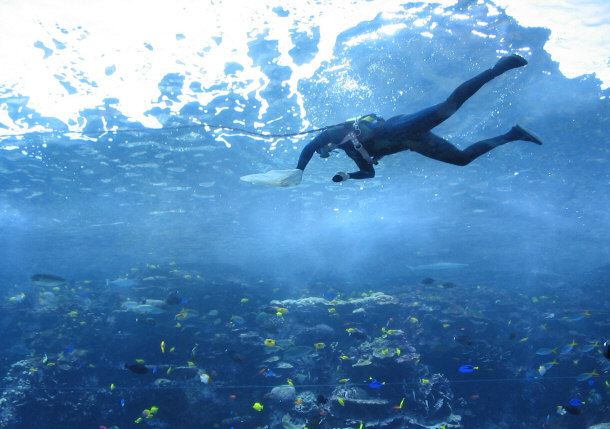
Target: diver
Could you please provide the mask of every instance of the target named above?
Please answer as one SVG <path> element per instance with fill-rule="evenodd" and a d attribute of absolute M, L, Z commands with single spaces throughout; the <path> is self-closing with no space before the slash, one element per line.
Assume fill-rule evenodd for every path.
<path fill-rule="evenodd" d="M 268 172 L 244 176 L 240 179 L 251 183 L 274 186 L 295 186 L 301 182 L 303 172 L 316 151 L 323 158 L 327 158 L 332 150 L 341 149 L 355 162 L 359 170 L 351 173 L 339 172 L 331 179 L 335 182 L 342 182 L 351 179 L 366 179 L 375 177 L 374 166 L 385 156 L 408 150 L 413 151 L 430 158 L 459 166 L 464 166 L 493 149 L 506 143 L 519 140 L 532 142 L 541 146 L 542 142 L 537 136 L 518 125 L 514 126 L 505 134 L 477 142 L 462 150 L 430 131 L 450 117 L 473 95 L 486 83 L 512 69 L 525 66 L 528 62 L 523 57 L 513 54 L 499 59 L 493 67 L 482 72 L 458 86 L 445 101 L 412 114 L 399 115 L 386 120 L 374 114 L 363 116 L 325 130 L 304 147 L 300 155 L 296 168 L 292 170 L 272 170 Z"/>

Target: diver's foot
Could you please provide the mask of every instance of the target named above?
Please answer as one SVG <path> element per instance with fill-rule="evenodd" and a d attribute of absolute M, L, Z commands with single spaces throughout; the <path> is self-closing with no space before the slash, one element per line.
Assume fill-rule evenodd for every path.
<path fill-rule="evenodd" d="M 529 141 L 539 145 L 543 144 L 538 136 L 519 125 L 515 125 L 511 130 L 517 140 Z"/>
<path fill-rule="evenodd" d="M 501 74 L 511 69 L 520 67 L 524 66 L 528 64 L 527 60 L 519 55 L 513 54 L 500 58 L 494 66 L 493 69 L 495 71 L 499 74 Z"/>

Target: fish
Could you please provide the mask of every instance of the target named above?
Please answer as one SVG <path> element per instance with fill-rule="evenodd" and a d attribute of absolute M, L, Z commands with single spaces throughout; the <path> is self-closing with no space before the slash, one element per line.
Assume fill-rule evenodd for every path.
<path fill-rule="evenodd" d="M 596 348 L 600 346 L 598 342 L 594 342 L 596 343 L 586 345 L 581 348 L 581 351 L 585 353 L 589 352 Z"/>
<path fill-rule="evenodd" d="M 245 324 L 246 323 L 245 319 L 241 316 L 237 315 L 233 315 L 231 318 L 231 322 L 233 325 L 240 326 Z"/>
<path fill-rule="evenodd" d="M 445 282 L 441 285 L 439 285 L 439 287 L 451 289 L 452 288 L 456 288 L 457 286 L 457 284 L 450 282 Z"/>
<path fill-rule="evenodd" d="M 471 373 L 479 369 L 479 368 L 480 367 L 467 364 L 468 365 L 463 365 L 458 368 L 459 372 L 467 374 L 467 373 Z"/>
<path fill-rule="evenodd" d="M 165 299 L 165 303 L 169 305 L 174 305 L 181 304 L 183 300 L 176 292 L 172 292 L 174 293 L 169 294 L 167 298 Z"/>
<path fill-rule="evenodd" d="M 589 379 L 594 376 L 598 376 L 599 375 L 596 371 L 596 370 L 591 371 L 593 372 L 588 372 L 579 374 L 576 378 L 577 381 L 585 381 Z"/>
<path fill-rule="evenodd" d="M 546 355 L 553 354 L 551 353 L 557 354 L 557 348 L 552 349 L 548 348 L 541 348 L 536 351 L 537 356 L 538 355 L 544 356 Z"/>
<path fill-rule="evenodd" d="M 406 398 L 402 398 L 402 399 L 399 405 L 398 406 L 394 406 L 393 409 L 398 410 L 398 409 L 402 409 L 405 399 Z"/>
<path fill-rule="evenodd" d="M 469 337 L 465 335 L 457 335 L 455 336 L 454 337 L 454 341 L 458 342 L 458 343 L 469 346 L 473 344 L 474 343 L 472 339 Z"/>
<path fill-rule="evenodd" d="M 39 286 L 50 287 L 55 287 L 67 284 L 67 281 L 61 277 L 49 274 L 35 274 L 30 277 L 30 281 L 34 284 Z"/>
<path fill-rule="evenodd" d="M 261 403 L 257 402 L 253 404 L 252 408 L 257 411 L 262 411 L 264 407 Z"/>
<path fill-rule="evenodd" d="M 367 339 L 367 334 L 363 331 L 359 329 L 353 328 L 347 328 L 346 330 L 350 336 L 358 340 L 362 340 L 363 341 Z"/>
<path fill-rule="evenodd" d="M 155 326 L 157 322 L 156 321 L 154 318 L 150 318 L 150 317 L 148 318 L 135 318 L 136 322 L 151 326 Z"/>
<path fill-rule="evenodd" d="M 136 283 L 136 282 L 130 279 L 126 278 L 120 278 L 113 280 L 114 281 L 106 280 L 106 282 L 107 286 L 112 285 L 120 287 L 131 287 L 137 284 Z"/>
<path fill-rule="evenodd" d="M 407 266 L 412 271 L 434 271 L 455 269 L 467 267 L 468 264 L 448 262 L 437 262 L 437 263 L 421 265 L 413 266 Z"/>
<path fill-rule="evenodd" d="M 380 389 L 383 385 L 384 384 L 380 382 L 375 379 L 373 379 L 369 385 L 370 388 L 375 389 Z"/>
<path fill-rule="evenodd" d="M 568 413 L 575 415 L 579 415 L 582 413 L 582 409 L 578 406 L 570 405 L 572 404 L 568 404 L 563 407 Z"/>
<path fill-rule="evenodd" d="M 579 345 L 574 341 L 571 342 L 571 343 L 564 346 L 559 350 L 560 355 L 567 354 L 572 351 L 573 347 L 577 345 Z"/>
<path fill-rule="evenodd" d="M 136 364 L 130 364 L 132 365 L 125 364 L 125 368 L 137 374 L 145 374 L 148 372 L 148 368 L 143 364 L 139 363 L 134 363 Z"/>
<path fill-rule="evenodd" d="M 8 301 L 14 303 L 20 303 L 24 301 L 26 296 L 23 292 L 8 298 Z"/>

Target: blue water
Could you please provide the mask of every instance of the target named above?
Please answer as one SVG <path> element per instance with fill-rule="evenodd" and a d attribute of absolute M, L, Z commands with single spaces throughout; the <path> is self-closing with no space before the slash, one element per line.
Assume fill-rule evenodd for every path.
<path fill-rule="evenodd" d="M 338 35 L 331 60 L 323 62 L 311 78 L 300 80 L 295 94 L 286 83 L 294 71 L 279 62 L 279 43 L 262 30 L 247 39 L 249 64 L 226 58 L 225 77 L 207 85 L 177 66 L 160 81 L 147 114 L 157 119 L 164 129 L 148 128 L 118 109 L 121 93 L 112 94 L 103 104 L 83 106 L 74 124 L 43 114 L 29 104 L 32 94 L 14 92 L 10 82 L 0 82 L 0 106 L 21 129 L 19 137 L 0 120 L 0 279 L 4 340 L 1 346 L 2 428 L 187 427 L 191 428 L 372 427 L 397 428 L 446 427 L 481 428 L 581 427 L 610 421 L 608 367 L 600 346 L 608 334 L 609 239 L 608 92 L 594 76 L 566 79 L 545 49 L 549 30 L 523 27 L 504 13 L 488 17 L 485 3 L 465 2 L 438 13 L 433 6 L 406 5 L 399 14 L 366 20 Z M 221 129 L 181 128 L 196 121 L 271 133 L 291 133 L 338 123 L 371 111 L 386 117 L 413 112 L 443 100 L 458 84 L 491 66 L 506 52 L 520 52 L 530 63 L 489 83 L 434 132 L 463 147 L 521 124 L 538 133 L 545 145 L 517 142 L 498 148 L 465 167 L 444 164 L 408 151 L 382 159 L 374 179 L 332 183 L 336 171 L 355 171 L 345 154 L 312 160 L 296 188 L 259 188 L 238 180 L 241 175 L 294 167 L 301 149 L 313 136 L 267 139 Z M 306 32 L 294 21 L 291 56 L 296 66 L 310 63 L 320 49 L 321 31 L 315 24 Z M 39 273 L 60 276 L 67 283 L 46 286 L 30 279 Z M 283 400 L 270 391 L 289 379 L 296 391 Z M 242 71 L 261 70 L 268 82 L 240 81 Z M 555 412 L 575 399 L 583 401 L 580 414 Z M 45 57 L 67 46 L 42 40 Z M 148 371 L 142 375 L 124 368 L 141 358 Z M 415 22 L 428 18 L 437 25 L 425 27 L 435 36 L 429 38 Z M 477 22 L 486 22 L 487 39 L 471 32 Z M 535 350 L 558 347 L 558 353 L 540 357 Z M 59 76 L 68 96 L 79 89 Z M 377 31 L 391 24 L 404 24 L 391 34 Z M 277 9 L 278 18 L 291 20 L 290 11 Z M 458 371 L 465 364 L 478 368 L 468 374 Z M 210 94 L 204 105 L 192 94 Z M 199 380 L 203 372 L 211 377 L 207 385 Z M 106 76 L 115 73 L 111 65 L 104 65 Z"/>

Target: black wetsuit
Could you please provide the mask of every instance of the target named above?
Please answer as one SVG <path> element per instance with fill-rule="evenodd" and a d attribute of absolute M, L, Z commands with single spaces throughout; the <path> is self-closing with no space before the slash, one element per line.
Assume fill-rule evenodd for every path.
<path fill-rule="evenodd" d="M 524 139 L 523 131 L 516 126 L 506 134 L 477 142 L 463 150 L 457 148 L 449 142 L 429 131 L 450 117 L 460 106 L 486 83 L 510 69 L 526 65 L 528 61 L 516 55 L 512 55 L 499 60 L 496 65 L 462 84 L 443 102 L 412 114 L 395 116 L 385 121 L 380 118 L 372 122 L 359 121 L 360 134 L 358 138 L 372 159 L 376 162 L 384 156 L 407 150 L 411 150 L 433 159 L 456 165 L 463 166 L 496 147 L 511 141 Z M 349 173 L 349 178 L 356 179 L 372 178 L 375 174 L 373 163 L 367 162 L 351 141 L 340 144 L 348 133 L 353 130 L 353 121 L 324 131 L 308 144 L 302 151 L 296 168 L 304 170 L 314 153 L 322 149 L 329 144 L 338 145 L 357 165 L 360 171 Z"/>

